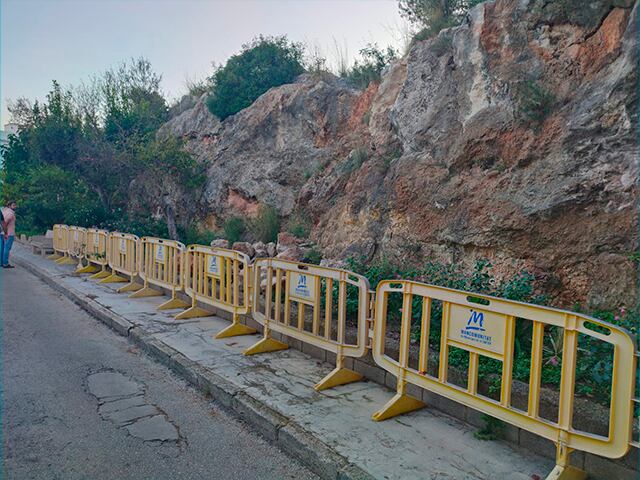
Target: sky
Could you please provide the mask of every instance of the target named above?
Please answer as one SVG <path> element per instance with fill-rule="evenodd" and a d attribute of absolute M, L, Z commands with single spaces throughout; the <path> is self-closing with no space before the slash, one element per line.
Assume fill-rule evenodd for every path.
<path fill-rule="evenodd" d="M 169 99 L 175 99 L 186 92 L 186 79 L 202 79 L 210 73 L 212 61 L 219 65 L 257 35 L 287 35 L 291 40 L 303 42 L 327 57 L 334 64 L 341 55 L 353 60 L 360 49 L 372 41 L 383 47 L 390 45 L 401 47 L 407 27 L 399 15 L 396 0 L 104 0 L 1 0 L 0 79 L 1 125 L 8 122 L 7 100 L 25 97 L 33 100 L 44 98 L 54 79 L 65 86 L 76 85 L 125 60 L 142 56 L 150 60 L 155 70 L 163 76 L 162 89 Z"/>

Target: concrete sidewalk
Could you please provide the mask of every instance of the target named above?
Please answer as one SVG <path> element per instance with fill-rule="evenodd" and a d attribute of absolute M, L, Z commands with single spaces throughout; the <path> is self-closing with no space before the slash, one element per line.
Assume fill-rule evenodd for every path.
<path fill-rule="evenodd" d="M 244 357 L 241 352 L 259 339 L 257 335 L 214 340 L 213 335 L 230 324 L 217 316 L 178 322 L 172 318 L 177 311 L 159 312 L 155 309 L 167 298 L 155 297 L 134 300 L 114 290 L 123 284 L 102 285 L 72 273 L 75 267 L 59 265 L 30 253 L 26 247 L 16 243 L 11 257 L 19 267 L 27 268 L 123 335 L 128 336 L 145 351 L 246 420 L 259 432 L 305 464 L 322 478 L 331 479 L 492 479 L 530 479 L 534 473 L 544 478 L 554 465 L 549 460 L 500 442 L 480 441 L 473 436 L 474 428 L 433 409 L 428 408 L 379 423 L 371 421 L 371 414 L 391 398 L 393 392 L 373 382 L 364 381 L 320 392 L 314 390 L 313 385 L 334 367 L 293 349 L 275 353 Z M 25 292 L 24 301 L 38 292 Z"/>

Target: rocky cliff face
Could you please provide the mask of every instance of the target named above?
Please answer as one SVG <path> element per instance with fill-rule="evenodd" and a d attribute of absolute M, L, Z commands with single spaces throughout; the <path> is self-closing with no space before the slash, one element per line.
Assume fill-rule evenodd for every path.
<path fill-rule="evenodd" d="M 203 222 L 212 227 L 222 218 L 235 214 L 254 215 L 260 202 L 275 205 L 285 216 L 298 209 L 314 220 L 313 237 L 328 257 L 379 256 L 414 264 L 428 259 L 472 265 L 477 258 L 490 258 L 501 274 L 508 275 L 525 268 L 534 272 L 543 287 L 555 296 L 555 304 L 571 305 L 575 302 L 607 308 L 635 302 L 636 269 L 631 257 L 637 250 L 637 158 L 636 27 L 637 5 L 630 0 L 592 2 L 574 18 L 555 3 L 542 0 L 494 0 L 476 7 L 462 26 L 444 31 L 436 38 L 415 44 L 407 55 L 386 72 L 381 83 L 359 92 L 335 77 L 303 75 L 296 83 L 269 90 L 250 107 L 221 123 L 208 114 L 203 99 L 165 125 L 161 134 L 184 136 L 190 149 L 210 168 L 202 201 Z"/>

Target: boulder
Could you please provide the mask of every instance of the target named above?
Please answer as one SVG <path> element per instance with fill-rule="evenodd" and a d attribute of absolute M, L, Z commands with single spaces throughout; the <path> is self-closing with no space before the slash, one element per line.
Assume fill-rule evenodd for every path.
<path fill-rule="evenodd" d="M 277 254 L 277 247 L 275 243 L 274 242 L 270 242 L 266 244 L 266 248 L 267 256 L 270 257 L 275 257 Z"/>
<path fill-rule="evenodd" d="M 228 249 L 229 247 L 229 241 L 225 239 L 216 239 L 212 241 L 211 240 L 210 246 L 217 248 L 224 248 Z"/>
<path fill-rule="evenodd" d="M 245 242 L 235 242 L 232 246 L 232 250 L 235 250 L 243 253 L 247 255 L 252 259 L 255 255 L 255 250 L 251 243 Z"/>
<path fill-rule="evenodd" d="M 302 262 L 304 256 L 304 252 L 300 247 L 296 246 L 292 246 L 278 254 L 276 258 L 283 260 L 298 262 Z"/>

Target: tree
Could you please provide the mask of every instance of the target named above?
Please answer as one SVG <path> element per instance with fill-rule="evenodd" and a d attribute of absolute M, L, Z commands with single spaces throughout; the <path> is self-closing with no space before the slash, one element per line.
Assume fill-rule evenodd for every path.
<path fill-rule="evenodd" d="M 249 106 L 261 95 L 271 88 L 284 84 L 293 82 L 297 76 L 304 72 L 303 61 L 303 47 L 300 43 L 289 42 L 285 36 L 277 37 L 269 37 L 259 36 L 250 43 L 243 45 L 241 53 L 232 56 L 223 67 L 217 68 L 211 78 L 213 89 L 206 103 L 211 113 L 222 120 Z"/>
<path fill-rule="evenodd" d="M 399 9 L 402 16 L 406 18 L 413 24 L 423 29 L 419 35 L 423 38 L 427 38 L 435 35 L 442 29 L 457 25 L 460 23 L 470 8 L 480 3 L 485 0 L 399 0 Z"/>

